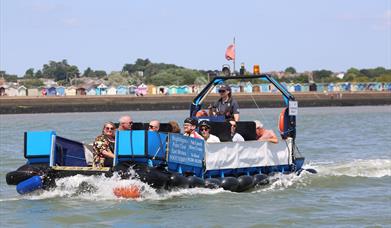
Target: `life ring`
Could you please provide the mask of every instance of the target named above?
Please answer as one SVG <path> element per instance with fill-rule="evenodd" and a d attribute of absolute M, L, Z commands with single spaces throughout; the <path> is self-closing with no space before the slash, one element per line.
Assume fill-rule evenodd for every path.
<path fill-rule="evenodd" d="M 282 135 L 284 134 L 286 130 L 284 129 L 286 129 L 285 122 L 285 114 L 287 110 L 287 108 L 284 108 L 281 112 L 279 118 L 279 125 L 278 123 L 280 134 Z"/>
<path fill-rule="evenodd" d="M 129 185 L 131 186 L 127 186 L 117 187 L 113 189 L 113 192 L 115 196 L 125 198 L 131 198 L 136 199 L 134 198 L 139 198 L 141 195 L 139 187 L 138 187 L 134 185 Z"/>

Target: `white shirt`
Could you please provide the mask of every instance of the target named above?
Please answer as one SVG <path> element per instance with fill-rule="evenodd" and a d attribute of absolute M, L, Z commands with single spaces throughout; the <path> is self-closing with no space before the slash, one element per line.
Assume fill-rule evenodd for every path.
<path fill-rule="evenodd" d="M 211 143 L 221 142 L 220 141 L 220 140 L 217 136 L 210 134 L 208 140 L 207 138 L 206 142 Z"/>
<path fill-rule="evenodd" d="M 243 137 L 238 133 L 235 133 L 232 139 L 232 142 L 241 142 L 245 141 Z"/>

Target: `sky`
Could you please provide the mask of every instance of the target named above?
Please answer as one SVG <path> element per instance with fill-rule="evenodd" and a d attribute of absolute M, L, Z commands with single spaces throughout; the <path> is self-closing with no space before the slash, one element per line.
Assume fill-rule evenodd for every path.
<path fill-rule="evenodd" d="M 379 67 L 391 68 L 391 0 L 284 0 L 267 1 L 263 0 L 202 0 L 194 1 L 172 0 L 121 0 L 111 1 L 89 0 L 0 0 L 0 68 L 10 74 L 23 75 L 28 68 L 40 69 L 51 60 L 56 61 L 67 59 L 69 64 L 78 66 L 82 73 L 88 66 L 95 70 L 120 71 L 125 64 L 134 63 L 137 58 L 147 58 L 156 63 L 167 63 L 200 70 L 210 70 L 221 69 L 222 64 L 233 64 L 224 57 L 227 46 L 232 43 L 235 36 L 236 52 L 236 69 L 243 62 L 248 70 L 255 64 L 259 64 L 262 71 L 279 71 L 291 66 L 300 72 L 325 69 L 336 72 L 345 71 L 351 67 L 360 69 Z"/>

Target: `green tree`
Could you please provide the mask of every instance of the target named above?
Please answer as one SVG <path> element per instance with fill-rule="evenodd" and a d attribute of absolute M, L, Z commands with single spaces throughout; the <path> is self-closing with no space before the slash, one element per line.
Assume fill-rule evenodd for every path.
<path fill-rule="evenodd" d="M 63 59 L 65 60 L 58 62 L 53 61 L 49 61 L 49 64 L 44 64 L 43 66 L 42 73 L 45 78 L 52 78 L 56 81 L 63 81 L 65 85 L 69 84 L 71 78 L 75 78 L 79 76 L 79 71 L 77 66 L 68 64 L 67 60 Z"/>
<path fill-rule="evenodd" d="M 25 73 L 24 77 L 27 78 L 34 78 L 35 74 L 34 72 L 34 68 L 29 68 Z"/>
<path fill-rule="evenodd" d="M 8 82 L 17 82 L 18 78 L 18 76 L 16 75 L 6 73 L 6 71 L 4 71 L 0 70 L 0 76 L 2 79 L 3 77 L 5 81 Z"/>
<path fill-rule="evenodd" d="M 34 88 L 39 87 L 44 85 L 43 81 L 41 79 L 35 78 L 29 78 L 31 79 L 26 79 L 22 81 L 18 84 L 23 85 L 27 88 Z"/>
<path fill-rule="evenodd" d="M 285 73 L 292 74 L 296 74 L 297 73 L 295 68 L 290 66 L 291 67 L 289 67 L 285 69 Z"/>

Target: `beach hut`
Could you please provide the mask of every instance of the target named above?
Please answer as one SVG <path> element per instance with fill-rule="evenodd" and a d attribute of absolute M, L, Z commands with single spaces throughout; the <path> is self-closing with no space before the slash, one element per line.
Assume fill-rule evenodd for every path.
<path fill-rule="evenodd" d="M 231 88 L 231 92 L 234 93 L 240 93 L 241 91 L 240 90 L 240 86 L 235 84 L 231 84 L 230 86 Z"/>
<path fill-rule="evenodd" d="M 188 92 L 188 87 L 184 85 L 183 86 L 179 86 L 177 89 L 177 94 L 187 94 Z"/>
<path fill-rule="evenodd" d="M 347 91 L 351 91 L 351 84 L 348 82 L 343 83 L 339 84 L 340 91 L 347 92 Z"/>
<path fill-rule="evenodd" d="M 254 92 L 252 93 L 260 93 L 261 89 L 259 85 L 253 85 L 252 91 Z"/>
<path fill-rule="evenodd" d="M 317 84 L 315 83 L 310 83 L 309 86 L 309 91 L 312 92 L 316 92 L 317 90 Z"/>
<path fill-rule="evenodd" d="M 96 95 L 97 88 L 94 86 L 90 87 L 86 89 L 87 90 L 87 94 L 85 95 L 90 96 L 96 96 L 97 94 Z"/>
<path fill-rule="evenodd" d="M 38 89 L 36 88 L 29 88 L 31 89 L 27 89 L 27 96 L 32 97 L 38 97 L 39 95 L 40 94 Z"/>
<path fill-rule="evenodd" d="M 262 93 L 265 92 L 270 92 L 270 89 L 269 84 L 260 84 L 261 91 Z"/>
<path fill-rule="evenodd" d="M 157 87 L 153 85 L 147 85 L 147 94 L 157 94 Z"/>
<path fill-rule="evenodd" d="M 112 86 L 111 86 L 109 87 L 108 87 L 107 91 L 107 95 L 116 95 L 117 94 L 117 90 L 116 87 Z"/>
<path fill-rule="evenodd" d="M 75 89 L 75 95 L 80 96 L 85 96 L 87 94 L 87 90 L 83 87 L 78 87 L 80 88 Z"/>
<path fill-rule="evenodd" d="M 384 86 L 384 91 L 391 91 L 391 83 L 385 83 Z"/>
<path fill-rule="evenodd" d="M 58 86 L 56 89 L 57 95 L 60 96 L 65 96 L 65 87 L 61 86 Z"/>
<path fill-rule="evenodd" d="M 136 92 L 136 96 L 143 96 L 147 94 L 147 87 L 146 85 L 142 83 L 142 84 L 137 87 Z"/>
<path fill-rule="evenodd" d="M 76 96 L 77 92 L 76 88 L 74 86 L 70 86 L 70 87 L 65 88 L 65 96 Z"/>
<path fill-rule="evenodd" d="M 96 87 L 96 95 L 106 95 L 107 93 L 107 86 L 104 84 L 102 83 Z"/>
<path fill-rule="evenodd" d="M 39 88 L 40 92 L 40 96 L 47 96 L 47 88 L 43 87 L 41 87 Z"/>
<path fill-rule="evenodd" d="M 134 85 L 130 85 L 128 88 L 128 94 L 133 95 L 136 93 L 137 88 L 138 87 Z"/>
<path fill-rule="evenodd" d="M 297 83 L 297 84 L 294 85 L 294 91 L 297 92 L 301 92 L 302 90 L 302 85 Z"/>
<path fill-rule="evenodd" d="M 119 95 L 127 95 L 128 93 L 128 87 L 123 85 L 120 85 L 116 87 L 116 94 Z"/>
<path fill-rule="evenodd" d="M 251 82 L 247 82 L 244 86 L 244 92 L 247 93 L 253 93 L 253 86 Z"/>
<path fill-rule="evenodd" d="M 309 84 L 303 84 L 301 90 L 301 92 L 309 92 Z"/>
<path fill-rule="evenodd" d="M 333 83 L 329 83 L 331 84 L 328 84 L 327 89 L 328 92 L 334 92 L 335 89 L 333 88 L 335 87 Z"/>
<path fill-rule="evenodd" d="M 157 89 L 158 94 L 163 95 L 167 95 L 168 93 L 168 88 L 165 86 L 158 86 Z"/>
<path fill-rule="evenodd" d="M 5 88 L 6 87 L 2 86 L 0 88 L 0 96 L 5 96 L 6 95 Z"/>
<path fill-rule="evenodd" d="M 324 84 L 322 83 L 316 83 L 316 91 L 319 92 L 324 92 L 325 88 Z"/>
<path fill-rule="evenodd" d="M 170 86 L 169 87 L 169 95 L 176 94 L 177 94 L 177 89 L 178 87 L 174 85 Z"/>
<path fill-rule="evenodd" d="M 27 88 L 26 87 L 22 85 L 23 86 L 18 87 L 17 92 L 17 96 L 27 96 Z"/>
<path fill-rule="evenodd" d="M 18 89 L 13 86 L 9 86 L 9 87 L 5 89 L 6 94 L 9 96 L 17 96 L 18 94 Z"/>
<path fill-rule="evenodd" d="M 48 88 L 47 89 L 47 96 L 56 96 L 57 94 L 56 88 L 53 86 Z"/>

